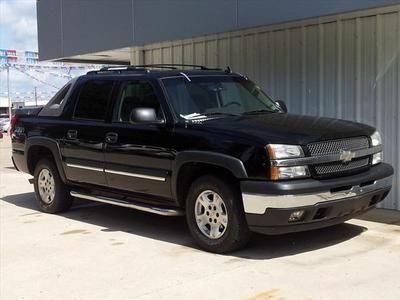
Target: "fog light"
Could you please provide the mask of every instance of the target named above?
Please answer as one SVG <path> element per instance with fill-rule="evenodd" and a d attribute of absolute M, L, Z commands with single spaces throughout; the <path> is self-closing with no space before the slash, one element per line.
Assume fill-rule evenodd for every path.
<path fill-rule="evenodd" d="M 373 156 L 372 164 L 374 165 L 379 163 L 382 162 L 382 152 L 377 152 L 379 153 L 375 153 Z"/>
<path fill-rule="evenodd" d="M 304 210 L 298 210 L 300 211 L 296 211 L 291 214 L 288 221 L 291 222 L 297 222 L 302 220 L 304 215 Z"/>

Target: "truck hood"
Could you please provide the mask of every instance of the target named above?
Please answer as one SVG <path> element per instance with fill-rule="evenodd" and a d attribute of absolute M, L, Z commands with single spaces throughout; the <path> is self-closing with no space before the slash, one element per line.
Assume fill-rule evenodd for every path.
<path fill-rule="evenodd" d="M 364 124 L 344 120 L 320 117 L 277 113 L 264 114 L 250 115 L 235 117 L 217 118 L 204 121 L 198 125 L 211 131 L 218 130 L 222 130 L 226 133 L 244 135 L 248 137 L 254 137 L 264 143 L 271 143 L 294 144 L 304 145 L 318 141 L 360 136 L 370 136 L 376 130 L 372 127 Z"/>

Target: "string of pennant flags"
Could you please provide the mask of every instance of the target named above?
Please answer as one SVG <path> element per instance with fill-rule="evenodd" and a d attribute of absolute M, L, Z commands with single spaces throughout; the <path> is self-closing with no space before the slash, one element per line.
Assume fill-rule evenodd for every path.
<path fill-rule="evenodd" d="M 61 74 L 53 72 L 49 72 L 42 70 L 38 69 L 34 69 L 35 72 L 43 74 L 47 74 L 57 77 L 63 78 L 72 79 L 73 76 L 69 73 L 70 74 Z"/>
<path fill-rule="evenodd" d="M 15 71 L 16 70 L 20 72 L 34 80 L 48 86 L 55 88 L 57 91 L 60 87 L 54 85 L 38 78 L 30 74 L 25 70 L 21 69 L 17 67 L 15 67 Z"/>
<path fill-rule="evenodd" d="M 7 70 L 14 70 L 23 74 L 33 80 L 52 89 L 52 90 L 9 91 L 12 101 L 25 100 L 36 98 L 49 100 L 60 87 L 53 84 L 40 78 L 43 75 L 49 75 L 54 77 L 61 78 L 67 81 L 74 77 L 76 72 L 81 73 L 83 72 L 101 68 L 103 66 L 95 65 L 74 65 L 59 63 L 49 63 L 51 64 L 36 63 L 32 64 L 28 63 L 6 62 L 0 62 L 0 72 Z M 6 90 L 0 90 L 0 96 L 5 97 L 9 94 Z"/>
<path fill-rule="evenodd" d="M 18 96 L 34 95 L 35 93 L 34 91 L 10 91 L 10 94 Z M 46 91 L 40 90 L 39 89 L 36 93 L 38 95 L 42 95 L 46 96 L 49 95 L 53 95 L 54 93 L 50 91 L 44 90 Z M 7 91 L 0 91 L 0 95 L 4 96 L 7 95 Z"/>
<path fill-rule="evenodd" d="M 86 64 L 84 65 L 72 65 L 59 63 L 45 64 L 39 63 L 31 64 L 19 63 L 9 62 L 8 62 L 0 64 L 2 68 L 7 66 L 12 67 L 17 67 L 26 69 L 45 70 L 64 70 L 62 71 L 78 70 L 97 69 L 100 67 L 97 65 Z"/>

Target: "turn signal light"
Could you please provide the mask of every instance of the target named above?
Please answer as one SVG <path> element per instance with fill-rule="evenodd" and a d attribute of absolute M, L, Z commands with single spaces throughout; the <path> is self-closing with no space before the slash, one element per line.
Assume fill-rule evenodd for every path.
<path fill-rule="evenodd" d="M 309 170 L 307 166 L 303 166 L 283 167 L 278 167 L 272 166 L 270 170 L 270 179 L 273 180 L 291 179 L 309 177 L 310 175 Z"/>

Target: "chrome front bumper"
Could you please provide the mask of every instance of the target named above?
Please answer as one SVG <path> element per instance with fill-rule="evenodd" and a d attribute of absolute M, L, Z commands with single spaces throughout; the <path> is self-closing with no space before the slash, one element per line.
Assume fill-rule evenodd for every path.
<path fill-rule="evenodd" d="M 311 206 L 331 201 L 340 200 L 361 196 L 380 190 L 390 188 L 392 184 L 392 175 L 384 178 L 376 180 L 359 185 L 352 185 L 352 186 L 340 191 L 331 191 L 335 189 L 327 191 L 315 193 L 294 194 L 282 195 L 244 193 L 242 193 L 243 203 L 245 213 L 250 214 L 265 214 L 266 210 L 270 208 L 273 209 L 282 209 L 302 207 L 307 206 Z"/>

